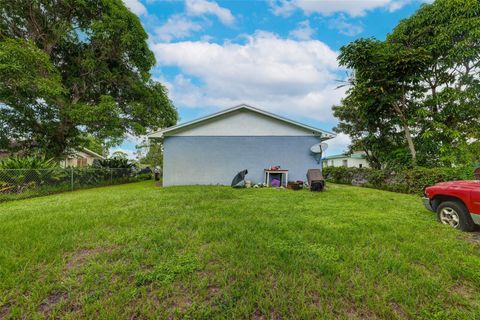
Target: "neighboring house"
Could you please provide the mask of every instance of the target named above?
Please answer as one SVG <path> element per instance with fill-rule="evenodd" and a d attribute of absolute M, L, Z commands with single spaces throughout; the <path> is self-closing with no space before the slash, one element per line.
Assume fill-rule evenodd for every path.
<path fill-rule="evenodd" d="M 10 152 L 9 152 L 6 150 L 2 150 L 4 149 L 0 150 L 0 159 L 7 158 L 10 156 Z"/>
<path fill-rule="evenodd" d="M 105 159 L 102 155 L 96 153 L 86 148 L 82 148 L 81 150 L 77 150 L 60 162 L 60 166 L 65 167 L 82 167 L 94 164 L 93 163 L 97 158 L 98 160 Z"/>
<path fill-rule="evenodd" d="M 254 183 L 264 182 L 264 169 L 278 164 L 283 169 L 289 170 L 288 176 L 290 181 L 300 180 L 305 181 L 307 169 L 320 167 L 315 154 L 311 153 L 310 146 L 334 137 L 332 133 L 287 119 L 247 105 L 240 105 L 199 119 L 167 128 L 149 135 L 149 139 L 163 138 L 164 157 L 163 166 L 163 186 L 182 185 L 209 185 L 214 184 L 229 185 L 234 177 L 240 170 L 248 169 L 248 174 L 246 178 Z"/>
<path fill-rule="evenodd" d="M 349 155 L 347 154 L 334 155 L 323 158 L 323 163 L 325 167 L 349 167 L 366 168 L 370 168 L 364 152 L 360 150 L 359 152 L 355 152 Z"/>

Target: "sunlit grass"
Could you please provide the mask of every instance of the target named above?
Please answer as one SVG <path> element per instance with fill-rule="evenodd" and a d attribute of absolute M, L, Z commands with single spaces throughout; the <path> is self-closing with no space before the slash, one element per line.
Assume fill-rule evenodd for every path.
<path fill-rule="evenodd" d="M 0 204 L 0 318 L 25 318 L 46 317 L 115 319 L 120 318 L 263 318 L 270 319 L 345 318 L 373 318 L 480 319 L 480 247 L 473 234 L 465 234 L 436 223 L 434 215 L 422 208 L 419 197 L 375 190 L 331 185 L 322 193 L 268 189 L 233 189 L 226 187 L 185 187 L 157 188 L 150 182 L 92 189 Z"/>

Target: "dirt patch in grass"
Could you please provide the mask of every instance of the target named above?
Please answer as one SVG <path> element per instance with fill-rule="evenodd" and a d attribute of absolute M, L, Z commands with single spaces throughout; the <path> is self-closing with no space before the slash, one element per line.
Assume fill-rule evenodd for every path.
<path fill-rule="evenodd" d="M 480 232 L 471 232 L 466 234 L 466 241 L 475 244 L 480 245 Z"/>
<path fill-rule="evenodd" d="M 55 291 L 51 293 L 50 293 L 38 307 L 38 311 L 42 313 L 44 316 L 48 316 L 52 309 L 54 309 L 57 304 L 62 300 L 66 300 L 68 296 L 66 292 L 62 291 Z"/>
<path fill-rule="evenodd" d="M 390 302 L 389 304 L 394 313 L 401 319 L 409 319 L 408 315 L 406 313 L 400 305 L 394 302 Z"/>
<path fill-rule="evenodd" d="M 0 319 L 4 319 L 10 312 L 11 307 L 13 304 L 12 302 L 8 302 L 0 306 Z"/>
<path fill-rule="evenodd" d="M 365 307 L 349 302 L 344 302 L 343 304 L 344 308 L 344 312 L 348 320 L 349 319 L 361 319 L 365 320 L 366 319 L 371 320 L 378 319 L 378 318 L 375 313 Z"/>
<path fill-rule="evenodd" d="M 218 286 L 214 284 L 211 284 L 207 286 L 207 295 L 205 300 L 208 302 L 210 302 L 217 298 L 221 290 L 222 289 Z"/>
<path fill-rule="evenodd" d="M 99 247 L 97 248 L 83 248 L 76 251 L 69 255 L 67 259 L 67 263 L 65 265 L 65 270 L 68 271 L 78 268 L 85 264 L 87 261 L 101 253 L 107 253 L 113 251 L 113 248 L 109 247 Z"/>
<path fill-rule="evenodd" d="M 459 282 L 457 282 L 452 286 L 448 289 L 449 293 L 455 295 L 457 295 L 461 297 L 466 301 L 468 301 L 472 302 L 476 301 L 474 298 L 474 293 L 473 289 L 463 283 Z"/>
<path fill-rule="evenodd" d="M 169 309 L 174 310 L 176 310 L 182 314 L 186 312 L 193 302 L 190 295 L 188 291 L 185 287 L 181 285 L 176 285 L 169 299 Z"/>
<path fill-rule="evenodd" d="M 280 320 L 284 318 L 274 310 L 270 310 L 269 314 L 267 315 L 264 314 L 257 308 L 253 314 L 252 317 L 252 319 L 259 320 L 264 320 L 268 319 L 275 320 Z"/>

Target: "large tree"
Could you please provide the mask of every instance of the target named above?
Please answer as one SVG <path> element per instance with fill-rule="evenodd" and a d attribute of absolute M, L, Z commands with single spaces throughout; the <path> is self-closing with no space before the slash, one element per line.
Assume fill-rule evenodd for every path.
<path fill-rule="evenodd" d="M 420 151 L 426 158 L 424 162 L 433 161 L 438 164 L 448 165 L 463 162 L 471 156 L 464 153 L 469 153 L 469 141 L 480 139 L 480 118 L 478 114 L 480 102 L 480 5 L 478 0 L 438 0 L 430 5 L 425 5 L 409 18 L 402 21 L 398 25 L 388 37 L 387 41 L 407 48 L 421 48 L 427 51 L 429 55 L 428 67 L 420 74 L 422 87 L 419 91 L 422 95 L 418 101 L 423 113 L 421 128 L 417 138 Z"/>
<path fill-rule="evenodd" d="M 480 140 L 480 118 L 477 113 L 480 99 L 480 6 L 477 0 L 438 0 L 431 4 L 425 4 L 412 16 L 402 21 L 384 41 L 373 39 L 360 39 L 342 48 L 339 60 L 341 64 L 353 70 L 351 85 L 341 105 L 334 107 L 334 112 L 340 121 L 337 130 L 351 135 L 355 146 L 366 146 L 372 153 L 377 152 L 377 159 L 384 165 L 391 163 L 408 163 L 430 166 L 469 163 L 479 155 L 471 142 Z M 406 150 L 412 161 L 404 162 Z M 398 141 L 399 133 L 404 134 L 403 143 Z"/>
<path fill-rule="evenodd" d="M 13 144 L 27 149 L 40 148 L 48 155 L 58 157 L 76 147 L 84 145 L 89 136 L 114 144 L 122 140 L 126 133 L 137 135 L 144 134 L 148 131 L 174 124 L 177 118 L 177 114 L 164 86 L 152 80 L 150 72 L 155 63 L 155 59 L 147 44 L 147 35 L 138 18 L 125 7 L 121 0 L 5 0 L 0 2 L 0 148 L 7 148 Z"/>
<path fill-rule="evenodd" d="M 407 48 L 393 44 L 373 39 L 361 39 L 341 48 L 339 59 L 340 64 L 356 71 L 352 81 L 352 87 L 348 90 L 346 98 L 342 100 L 342 105 L 334 107 L 334 113 L 341 121 L 336 130 L 345 132 L 351 135 L 356 144 L 364 145 L 368 142 L 373 148 L 373 144 L 385 143 L 389 146 L 383 146 L 384 152 L 389 149 L 393 151 L 391 143 L 398 140 L 399 133 L 403 134 L 405 142 L 404 146 L 408 148 L 412 164 L 416 164 L 416 149 L 412 133 L 415 129 L 418 115 L 415 99 L 418 94 L 420 80 L 419 75 L 423 70 L 428 57 L 424 50 Z M 382 149 L 377 147 L 377 154 Z M 373 150 L 369 153 L 374 154 Z"/>

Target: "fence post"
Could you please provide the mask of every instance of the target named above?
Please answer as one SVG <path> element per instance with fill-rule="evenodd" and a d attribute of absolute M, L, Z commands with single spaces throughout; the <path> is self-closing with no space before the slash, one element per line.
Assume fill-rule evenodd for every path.
<path fill-rule="evenodd" d="M 71 191 L 75 190 L 74 189 L 74 172 L 73 167 L 70 168 L 71 178 Z"/>

